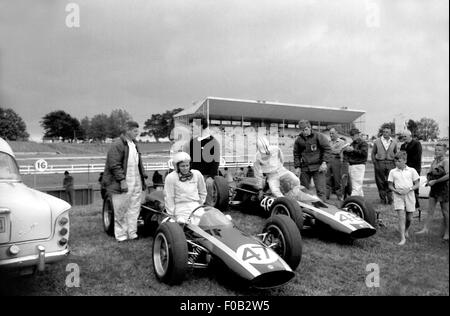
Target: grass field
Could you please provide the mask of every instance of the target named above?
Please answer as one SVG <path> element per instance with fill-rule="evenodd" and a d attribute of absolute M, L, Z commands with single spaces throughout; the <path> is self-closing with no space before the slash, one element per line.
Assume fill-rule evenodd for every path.
<path fill-rule="evenodd" d="M 398 236 L 396 229 L 396 217 L 393 211 L 386 206 L 376 205 L 386 226 L 379 229 L 376 235 L 364 240 L 348 241 L 337 235 L 318 231 L 303 232 L 303 256 L 293 281 L 284 286 L 269 290 L 260 290 L 248 289 L 237 283 L 230 283 L 228 275 L 224 275 L 223 271 L 209 270 L 200 270 L 190 271 L 182 285 L 172 287 L 159 283 L 153 273 L 151 253 L 153 237 L 148 237 L 132 242 L 118 243 L 103 232 L 100 211 L 101 201 L 97 199 L 93 205 L 74 207 L 71 212 L 71 230 L 70 241 L 71 253 L 66 260 L 52 265 L 44 272 L 31 277 L 12 278 L 1 276 L 0 295 L 130 295 L 167 296 L 245 296 L 250 295 L 265 296 L 368 295 L 372 296 L 387 295 L 449 295 L 449 244 L 441 241 L 438 235 L 441 214 L 437 215 L 433 223 L 434 232 L 431 236 L 410 238 L 404 247 L 397 246 Z M 229 213 L 240 228 L 251 233 L 258 233 L 262 227 L 264 220 L 256 216 L 244 214 L 232 209 Z M 65 282 L 70 273 L 65 269 L 69 263 L 76 263 L 80 270 L 80 287 L 66 287 Z M 369 273 L 365 268 L 372 263 L 378 264 L 380 273 L 380 286 L 368 288 L 365 281 Z M 422 224 L 415 218 L 411 231 L 418 231 Z M 367 191 L 368 198 L 374 200 L 376 194 L 375 190 Z"/>

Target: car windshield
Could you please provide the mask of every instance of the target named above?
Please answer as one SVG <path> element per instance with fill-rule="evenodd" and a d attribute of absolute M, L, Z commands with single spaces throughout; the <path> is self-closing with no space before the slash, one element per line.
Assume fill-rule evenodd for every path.
<path fill-rule="evenodd" d="M 19 181 L 21 180 L 18 167 L 14 159 L 14 158 L 7 154 L 2 152 L 0 152 L 0 181 L 5 180 L 12 180 Z"/>
<path fill-rule="evenodd" d="M 199 226 L 204 227 L 228 226 L 232 226 L 233 225 L 230 219 L 225 216 L 222 212 L 215 208 L 211 207 L 204 207 L 205 213 L 200 217 Z"/>

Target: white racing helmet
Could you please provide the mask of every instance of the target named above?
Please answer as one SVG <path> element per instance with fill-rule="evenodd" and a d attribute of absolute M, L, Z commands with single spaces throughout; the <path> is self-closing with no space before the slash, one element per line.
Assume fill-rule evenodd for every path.
<path fill-rule="evenodd" d="M 257 149 L 261 154 L 270 155 L 277 152 L 278 148 L 277 146 L 270 145 L 270 144 L 267 138 L 263 136 L 258 136 L 257 143 Z"/>
<path fill-rule="evenodd" d="M 177 152 L 173 157 L 172 159 L 173 165 L 176 169 L 177 168 L 179 163 L 182 162 L 190 162 L 191 160 L 191 158 L 189 154 L 185 152 Z"/>
<path fill-rule="evenodd" d="M 269 146 L 270 146 L 268 141 L 265 137 L 259 136 L 258 135 L 257 144 L 257 148 L 259 152 L 267 154 L 267 155 L 270 154 Z"/>

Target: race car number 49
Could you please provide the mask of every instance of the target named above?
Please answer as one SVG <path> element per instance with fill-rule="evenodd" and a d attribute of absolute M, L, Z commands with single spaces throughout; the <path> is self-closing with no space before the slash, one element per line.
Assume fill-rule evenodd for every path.
<path fill-rule="evenodd" d="M 361 218 L 351 213 L 343 211 L 342 211 L 335 213 L 335 217 L 341 222 L 348 222 L 352 224 L 359 224 L 364 223 L 364 220 Z"/>

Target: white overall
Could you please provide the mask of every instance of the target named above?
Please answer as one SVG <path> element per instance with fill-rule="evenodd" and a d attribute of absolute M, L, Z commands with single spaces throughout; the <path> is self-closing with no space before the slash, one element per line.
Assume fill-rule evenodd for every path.
<path fill-rule="evenodd" d="M 120 194 L 113 194 L 112 199 L 114 208 L 115 230 L 115 236 L 118 241 L 122 241 L 128 239 L 133 239 L 137 238 L 137 221 L 140 211 L 142 195 L 142 188 L 141 179 L 139 171 L 139 157 L 134 142 L 128 142 L 129 151 L 126 177 L 126 181 L 128 188 L 128 192 Z"/>

